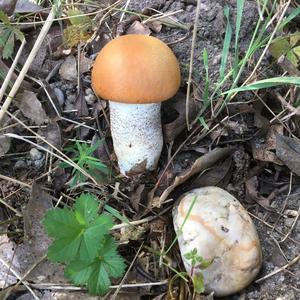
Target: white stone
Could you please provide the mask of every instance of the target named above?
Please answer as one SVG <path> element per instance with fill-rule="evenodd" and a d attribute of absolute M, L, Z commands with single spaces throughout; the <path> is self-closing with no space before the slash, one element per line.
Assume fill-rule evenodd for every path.
<path fill-rule="evenodd" d="M 110 101 L 110 112 L 111 132 L 113 140 L 114 150 L 118 159 L 119 168 L 121 173 L 125 175 L 136 168 L 139 168 L 139 165 L 145 163 L 147 171 L 155 169 L 159 159 L 163 145 L 163 140 L 161 122 L 161 116 L 160 111 L 161 103 L 147 104 L 134 104 L 122 103 Z"/>
<path fill-rule="evenodd" d="M 260 269 L 262 262 L 262 255 L 261 248 L 257 232 L 252 221 L 247 212 L 242 206 L 239 201 L 226 191 L 216 187 L 205 187 L 192 190 L 181 197 L 173 210 L 173 219 L 175 230 L 178 235 L 178 240 L 182 258 L 187 271 L 191 276 L 202 271 L 206 292 L 214 292 L 214 296 L 224 296 L 236 293 L 248 285 L 256 276 Z M 197 253 L 205 259 L 213 261 L 207 269 L 201 270 L 196 266 L 191 275 L 192 270 L 191 261 L 186 259 L 184 255 L 195 248 L 197 249 Z M 185 225 L 181 226 L 186 218 Z M 190 207 L 192 209 L 188 215 Z"/>

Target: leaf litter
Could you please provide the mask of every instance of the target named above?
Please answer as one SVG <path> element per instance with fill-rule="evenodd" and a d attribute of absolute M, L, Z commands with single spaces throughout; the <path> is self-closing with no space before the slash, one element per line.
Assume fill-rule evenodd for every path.
<path fill-rule="evenodd" d="M 163 129 L 166 146 L 162 155 L 159 167 L 154 173 L 143 176 L 134 175 L 134 179 L 128 180 L 116 175 L 117 189 L 113 191 L 110 185 L 93 186 L 88 182 L 72 191 L 68 190 L 66 177 L 70 175 L 69 171 L 57 168 L 55 163 L 53 172 L 49 172 L 47 184 L 50 189 L 48 194 L 37 185 L 33 185 L 31 198 L 24 210 L 24 242 L 17 246 L 6 235 L 2 235 L 7 248 L 3 250 L 8 255 L 7 260 L 12 260 L 12 266 L 22 274 L 35 263 L 37 256 L 42 256 L 51 242 L 41 228 L 40 221 L 47 210 L 52 207 L 53 195 L 58 196 L 62 192 L 72 197 L 82 189 L 91 189 L 115 207 L 130 220 L 138 219 L 145 214 L 159 216 L 155 220 L 137 227 L 124 227 L 115 235 L 125 247 L 119 246 L 129 261 L 137 248 L 142 242 L 158 251 L 172 242 L 172 233 L 165 210 L 180 193 L 195 187 L 214 185 L 222 186 L 238 194 L 248 208 L 266 222 L 272 223 L 283 202 L 278 196 L 277 191 L 285 191 L 289 183 L 286 172 L 294 172 L 291 184 L 292 191 L 297 193 L 296 187 L 299 174 L 299 160 L 298 124 L 293 129 L 293 137 L 280 122 L 276 122 L 257 105 L 258 100 L 249 99 L 249 93 L 245 98 L 237 96 L 236 101 L 227 106 L 230 119 L 223 120 L 208 110 L 201 116 L 210 126 L 210 133 L 203 138 L 203 133 L 193 135 L 190 143 L 186 138 L 190 132 L 186 130 L 185 89 L 183 88 L 174 99 L 163 104 Z M 23 105 L 14 107 L 23 112 L 23 120 L 38 126 L 37 132 L 56 148 L 63 149 L 71 141 L 80 139 L 90 141 L 100 139 L 93 128 L 99 129 L 104 142 L 93 154 L 111 164 L 114 157 L 107 118 L 107 104 L 103 105 L 96 101 L 94 105 L 87 102 L 84 95 L 90 86 L 89 73 L 93 59 L 98 51 L 120 28 L 118 22 L 113 14 L 106 19 L 106 25 L 97 30 L 100 35 L 84 46 L 84 52 L 80 52 L 79 67 L 80 74 L 77 73 L 78 54 L 75 48 L 91 37 L 90 32 L 73 28 L 83 23 L 91 25 L 91 17 L 76 17 L 66 21 L 66 26 L 70 28 L 64 32 L 64 37 L 71 43 L 63 46 L 62 33 L 54 30 L 48 36 L 47 42 L 43 45 L 31 71 L 34 77 L 37 73 L 45 82 L 51 68 L 45 68 L 46 64 L 53 66 L 60 61 L 62 65 L 49 76 L 46 88 L 53 87 L 60 89 L 62 95 L 73 104 L 74 111 L 63 112 L 64 105 L 59 104 L 55 96 L 50 93 L 61 116 L 67 118 L 61 121 L 47 97 L 33 88 L 31 82 L 19 96 Z M 186 77 L 191 41 L 185 37 L 195 10 L 195 1 L 188 1 L 188 5 L 182 2 L 180 7 L 171 1 L 165 8 L 164 12 L 172 12 L 177 9 L 187 10 L 175 16 L 161 17 L 157 20 L 139 18 L 123 24 L 123 33 L 134 33 L 159 36 L 170 44 L 182 62 L 183 75 Z M 210 63 L 220 54 L 220 38 L 216 36 L 224 30 L 223 8 L 217 3 L 204 1 L 201 7 L 202 21 L 206 28 L 200 26 L 198 32 L 200 36 L 197 54 L 207 48 Z M 146 247 L 136 263 L 142 270 L 129 273 L 130 282 L 150 282 L 149 287 L 145 288 L 137 299 L 152 292 L 153 299 L 163 297 L 169 292 L 165 288 L 157 289 L 152 287 L 150 278 L 161 280 L 172 277 L 170 270 L 159 265 L 154 253 L 148 252 Z M 63 269 L 44 260 L 28 277 L 35 284 L 42 282 L 66 282 L 63 276 Z M 289 51 L 282 53 L 270 53 L 278 60 L 282 56 L 297 69 L 298 55 L 298 42 L 287 36 Z M 191 120 L 198 115 L 202 95 L 200 90 L 200 96 L 189 102 L 189 111 Z M 4 156 L 15 150 L 15 140 L 10 140 L 0 144 Z M 251 287 L 244 292 L 250 299 L 258 299 L 263 296 L 263 292 Z M 236 145 L 244 145 L 243 164 L 232 154 Z M 196 87 L 202 71 L 198 56 L 193 70 Z M 73 299 L 74 293 L 58 293 L 51 294 L 50 299 Z M 247 41 L 247 31 L 254 19 L 246 0 L 249 22 L 245 25 L 243 38 Z M 258 222 L 259 233 L 263 235 L 264 243 L 273 243 L 263 226 Z M 169 159 L 182 141 L 187 144 L 173 159 Z M 210 64 L 212 78 L 218 75 L 219 65 Z M 274 232 L 278 229 L 282 232 L 286 230 L 285 223 L 280 219 Z M 272 258 L 267 257 L 266 271 L 271 272 L 273 264 Z M 83 13 L 80 9 L 66 11 L 69 15 L 76 16 Z M 292 211 L 297 211 L 297 202 L 287 202 Z M 177 266 L 176 250 L 172 255 L 172 266 Z M 186 157 L 187 163 L 179 157 L 184 152 L 194 154 Z M 81 83 L 80 93 L 76 99 L 78 75 Z M 296 248 L 292 245 L 288 251 L 289 258 L 293 256 Z M 293 116 L 285 124 L 297 124 Z M 259 173 L 250 174 L 255 167 L 260 169 Z M 19 179 L 26 180 L 31 179 L 29 175 Z M 165 7 L 162 3 L 152 9 Z M 203 124 L 196 123 L 201 132 Z M 271 109 L 276 111 L 276 105 L 271 104 Z M 297 240 L 297 229 L 292 237 Z M 82 299 L 89 299 L 85 294 L 81 294 Z M 296 77 L 298 73 L 294 70 L 291 75 Z M 99 110 L 94 116 L 92 108 Z M 75 32 L 74 39 L 68 34 Z M 28 58 L 25 51 L 23 62 Z M 268 294 L 268 284 L 261 286 L 266 288 Z M 68 199 L 62 203 L 71 204 Z M 0 248 L 0 258 L 4 255 Z M 16 281 L 12 275 L 9 280 Z M 279 47 L 275 42 L 271 46 Z M 35 74 L 35 68 L 41 70 Z M 30 100 L 34 103 L 30 109 Z M 7 174 L 17 177 L 17 173 L 11 174 Z M 250 163 L 245 161 L 250 157 Z M 51 166 L 45 164 L 45 169 Z M 259 94 L 264 98 L 266 94 Z M 36 177 L 41 174 L 32 174 Z"/>

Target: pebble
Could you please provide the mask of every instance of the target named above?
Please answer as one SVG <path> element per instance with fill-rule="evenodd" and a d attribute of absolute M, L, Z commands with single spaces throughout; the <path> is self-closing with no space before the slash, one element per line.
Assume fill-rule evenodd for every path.
<path fill-rule="evenodd" d="M 74 104 L 69 102 L 67 102 L 66 101 L 64 110 L 67 111 L 71 111 L 76 109 Z"/>
<path fill-rule="evenodd" d="M 39 160 L 43 158 L 43 153 L 37 149 L 36 148 L 32 148 L 30 151 L 30 157 L 32 161 L 34 161 Z"/>
<path fill-rule="evenodd" d="M 262 263 L 262 252 L 256 229 L 250 217 L 239 201 L 226 191 L 216 187 L 203 187 L 191 191 L 182 195 L 173 210 L 173 221 L 176 232 L 178 236 L 178 241 L 182 259 L 187 272 L 192 276 L 196 274 L 202 273 L 206 292 L 214 292 L 214 296 L 220 297 L 233 294 L 243 289 L 252 282 L 260 270 Z M 212 262 L 206 269 L 202 269 L 198 266 L 192 266 L 191 260 L 186 258 L 185 255 L 195 249 L 197 250 L 197 254 Z"/>
<path fill-rule="evenodd" d="M 285 226 L 289 228 L 291 228 L 293 224 L 295 219 L 293 218 L 285 218 L 284 221 Z"/>
<path fill-rule="evenodd" d="M 14 168 L 16 170 L 26 169 L 27 167 L 27 165 L 25 161 L 23 160 L 19 160 L 15 163 Z"/>
<path fill-rule="evenodd" d="M 96 99 L 97 99 L 95 95 L 91 94 L 87 95 L 86 94 L 85 99 L 87 104 L 92 105 L 95 103 Z"/>
<path fill-rule="evenodd" d="M 76 99 L 76 94 L 69 94 L 71 95 L 67 95 L 67 102 L 71 103 L 75 103 Z"/>

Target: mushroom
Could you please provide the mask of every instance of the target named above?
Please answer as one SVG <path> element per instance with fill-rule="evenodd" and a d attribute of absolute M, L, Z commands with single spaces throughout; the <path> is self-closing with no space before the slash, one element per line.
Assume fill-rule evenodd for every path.
<path fill-rule="evenodd" d="M 250 217 L 239 201 L 226 191 L 217 187 L 204 187 L 189 191 L 181 196 L 173 210 L 173 223 L 178 236 L 178 241 L 181 254 L 184 265 L 188 273 L 193 277 L 202 272 L 206 292 L 214 292 L 214 296 L 226 296 L 237 292 L 246 287 L 257 276 L 262 264 L 262 254 L 259 239 L 255 228 Z M 193 266 L 190 260 L 186 258 L 186 254 L 194 250 L 196 249 L 198 255 L 211 262 L 207 269 L 201 269 L 200 265 Z"/>
<path fill-rule="evenodd" d="M 174 54 L 166 44 L 154 37 L 135 34 L 130 34 L 114 39 L 104 46 L 97 56 L 92 71 L 92 86 L 96 94 L 104 99 L 109 100 L 111 131 L 114 149 L 117 157 L 121 174 L 127 175 L 142 167 L 147 170 L 155 170 L 163 147 L 163 140 L 160 111 L 161 103 L 175 95 L 180 85 L 180 71 L 179 64 Z"/>

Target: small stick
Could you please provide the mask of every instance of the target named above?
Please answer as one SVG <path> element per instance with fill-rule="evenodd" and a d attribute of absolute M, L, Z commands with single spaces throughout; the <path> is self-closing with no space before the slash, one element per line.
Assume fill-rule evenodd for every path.
<path fill-rule="evenodd" d="M 22 82 L 29 68 L 42 44 L 42 43 L 48 32 L 51 26 L 55 16 L 54 9 L 55 11 L 55 6 L 53 6 L 46 20 L 32 49 L 29 55 L 12 88 L 10 92 L 2 106 L 0 112 L 0 123 L 5 113 L 8 109 Z"/>
<path fill-rule="evenodd" d="M 275 270 L 272 272 L 263 277 L 258 279 L 258 280 L 255 281 L 255 283 L 258 283 L 265 280 L 265 279 L 269 278 L 278 273 L 279 273 L 289 267 L 295 264 L 299 261 L 300 257 L 300 253 L 299 255 L 295 257 L 295 258 L 285 265 L 276 270 Z"/>
<path fill-rule="evenodd" d="M 187 129 L 190 130 L 189 117 L 189 109 L 190 93 L 192 78 L 193 65 L 194 59 L 195 45 L 197 34 L 198 25 L 200 12 L 200 4 L 201 0 L 197 0 L 196 13 L 193 31 L 192 41 L 190 57 L 189 74 L 187 83 L 186 102 L 186 119 Z"/>
<path fill-rule="evenodd" d="M 0 91 L 0 101 L 1 101 L 4 95 L 8 85 L 14 72 L 14 70 L 18 62 L 19 58 L 26 43 L 26 42 L 25 38 L 24 38 L 20 47 L 18 50 L 18 51 L 8 72 L 5 78 L 1 88 Z"/>

